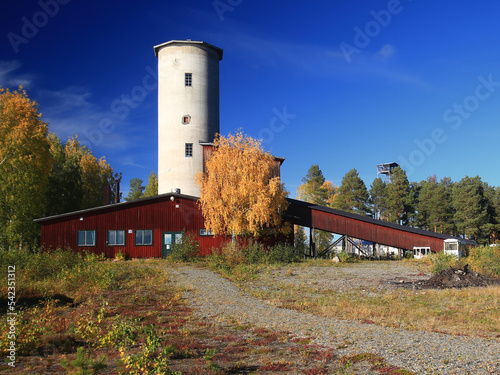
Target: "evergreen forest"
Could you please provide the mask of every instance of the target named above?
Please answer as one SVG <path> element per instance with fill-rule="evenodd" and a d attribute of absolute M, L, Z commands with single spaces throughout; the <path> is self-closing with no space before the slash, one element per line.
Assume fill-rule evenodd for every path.
<path fill-rule="evenodd" d="M 399 167 L 395 168 L 386 180 L 377 176 L 368 189 L 355 168 L 348 171 L 338 187 L 326 180 L 317 164 L 311 166 L 298 189 L 296 198 L 313 203 L 328 206 L 333 208 L 399 224 L 475 240 L 484 245 L 497 243 L 500 230 L 500 187 L 491 186 L 478 176 L 473 177 L 465 176 L 459 181 L 452 181 L 448 176 L 439 180 L 435 175 L 419 182 L 410 182 L 404 170 Z M 318 239 L 320 243 L 329 239 Z"/>

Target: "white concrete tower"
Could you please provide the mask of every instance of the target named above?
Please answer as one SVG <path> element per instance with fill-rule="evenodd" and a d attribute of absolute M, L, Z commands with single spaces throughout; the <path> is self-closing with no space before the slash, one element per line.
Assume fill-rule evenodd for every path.
<path fill-rule="evenodd" d="M 223 55 L 223 50 L 202 41 L 180 40 L 173 40 L 154 47 L 155 54 L 158 59 L 158 75 L 159 79 L 158 94 L 158 174 L 159 194 L 170 192 L 174 189 L 181 189 L 181 193 L 196 196 L 200 196 L 199 189 L 195 184 L 194 179 L 197 172 L 203 169 L 203 149 L 200 143 L 213 142 L 215 134 L 220 132 L 219 117 L 219 63 Z"/>

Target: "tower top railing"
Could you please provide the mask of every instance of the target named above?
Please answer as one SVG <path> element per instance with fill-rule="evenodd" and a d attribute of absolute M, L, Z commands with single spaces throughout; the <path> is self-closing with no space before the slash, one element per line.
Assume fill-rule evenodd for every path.
<path fill-rule="evenodd" d="M 202 41 L 194 41 L 190 39 L 185 39 L 187 40 L 173 40 L 154 46 L 154 52 L 156 57 L 158 57 L 159 50 L 167 46 L 180 45 L 197 45 L 202 46 L 213 49 L 214 50 L 218 53 L 219 57 L 219 61 L 222 60 L 223 56 L 223 49 Z"/>

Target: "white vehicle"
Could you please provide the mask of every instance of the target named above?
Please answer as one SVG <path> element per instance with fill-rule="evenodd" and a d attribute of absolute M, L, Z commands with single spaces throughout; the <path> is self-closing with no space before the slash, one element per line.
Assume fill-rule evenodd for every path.
<path fill-rule="evenodd" d="M 458 238 L 450 238 L 444 240 L 444 250 L 445 254 L 450 254 L 455 256 L 458 258 L 462 257 L 466 255 L 465 241 L 462 240 Z"/>
<path fill-rule="evenodd" d="M 430 247 L 413 247 L 413 255 L 415 259 L 421 259 L 431 254 L 431 250 Z"/>

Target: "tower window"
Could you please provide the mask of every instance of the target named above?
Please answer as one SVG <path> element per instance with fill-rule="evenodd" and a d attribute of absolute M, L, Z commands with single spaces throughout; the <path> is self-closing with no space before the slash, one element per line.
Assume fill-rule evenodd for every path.
<path fill-rule="evenodd" d="M 192 73 L 185 73 L 185 86 L 187 87 L 191 87 L 192 85 Z"/>
<path fill-rule="evenodd" d="M 191 117 L 192 116 L 186 115 L 182 117 L 182 124 L 184 124 L 185 125 L 190 123 Z"/>
<path fill-rule="evenodd" d="M 193 155 L 193 144 L 191 143 L 186 143 L 185 146 L 185 156 L 188 157 L 192 157 Z"/>

